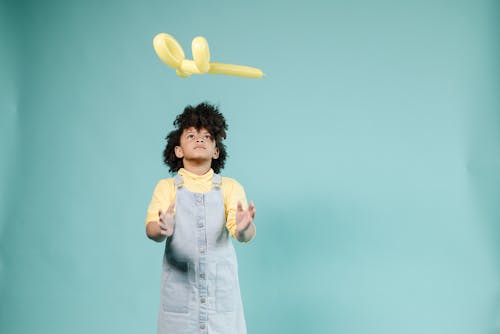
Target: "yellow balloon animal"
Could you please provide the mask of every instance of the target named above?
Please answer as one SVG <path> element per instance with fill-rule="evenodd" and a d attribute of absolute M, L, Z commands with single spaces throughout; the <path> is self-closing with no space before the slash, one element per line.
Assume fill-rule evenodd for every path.
<path fill-rule="evenodd" d="M 210 62 L 210 53 L 207 40 L 203 37 L 199 36 L 193 39 L 192 44 L 192 48 L 193 60 L 185 59 L 185 55 L 183 49 L 174 37 L 165 33 L 160 33 L 154 37 L 153 44 L 156 53 L 163 62 L 176 70 L 177 75 L 185 78 L 195 74 L 203 74 L 207 73 L 214 74 L 220 74 L 247 77 L 250 78 L 260 78 L 264 76 L 263 72 L 259 69 L 247 66 Z"/>

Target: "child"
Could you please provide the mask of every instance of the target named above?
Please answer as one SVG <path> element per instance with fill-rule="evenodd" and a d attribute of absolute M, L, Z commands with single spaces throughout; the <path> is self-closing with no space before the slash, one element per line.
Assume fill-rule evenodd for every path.
<path fill-rule="evenodd" d="M 241 242 L 249 242 L 255 236 L 255 227 L 253 223 L 255 208 L 251 202 L 247 210 L 244 190 L 238 182 L 230 178 L 222 177 L 218 174 L 223 167 L 227 156 L 225 146 L 222 142 L 226 137 L 227 124 L 222 114 L 213 105 L 202 103 L 196 106 L 187 106 L 182 114 L 178 115 L 173 124 L 177 128 L 168 134 L 166 147 L 163 153 L 165 163 L 171 172 L 177 172 L 174 178 L 160 180 L 154 191 L 146 220 L 146 233 L 149 238 L 158 242 L 166 240 L 161 285 L 161 304 L 158 320 L 158 334 L 204 333 L 233 334 L 246 334 L 246 327 L 240 293 L 235 252 L 229 234 Z"/>

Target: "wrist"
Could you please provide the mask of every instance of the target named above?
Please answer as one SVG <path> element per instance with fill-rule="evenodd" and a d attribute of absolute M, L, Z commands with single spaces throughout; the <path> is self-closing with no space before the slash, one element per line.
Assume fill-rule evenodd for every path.
<path fill-rule="evenodd" d="M 250 222 L 244 229 L 239 230 L 237 226 L 235 236 L 238 241 L 242 242 L 246 242 L 250 241 L 253 237 L 255 233 L 255 227 L 253 223 L 254 222 Z"/>

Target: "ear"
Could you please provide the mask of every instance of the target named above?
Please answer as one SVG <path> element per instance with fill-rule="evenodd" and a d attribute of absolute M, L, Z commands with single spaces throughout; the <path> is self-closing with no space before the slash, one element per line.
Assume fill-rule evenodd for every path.
<path fill-rule="evenodd" d="M 181 159 L 184 156 L 182 148 L 179 146 L 175 146 L 174 151 L 175 154 L 177 158 Z"/>
<path fill-rule="evenodd" d="M 219 149 L 216 147 L 214 151 L 214 153 L 212 159 L 218 159 L 219 155 Z"/>

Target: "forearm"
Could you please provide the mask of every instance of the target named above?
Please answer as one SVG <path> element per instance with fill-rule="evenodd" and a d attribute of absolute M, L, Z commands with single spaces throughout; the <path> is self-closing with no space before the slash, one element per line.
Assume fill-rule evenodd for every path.
<path fill-rule="evenodd" d="M 255 226 L 253 223 L 249 223 L 251 224 L 244 230 L 236 233 L 236 239 L 241 242 L 243 242 L 245 243 L 250 241 L 254 237 L 256 232 Z"/>
<path fill-rule="evenodd" d="M 162 234 L 161 235 L 161 230 L 158 221 L 151 221 L 147 223 L 146 228 L 146 233 L 148 237 L 149 238 L 157 242 L 161 242 L 165 240 L 166 236 Z"/>

